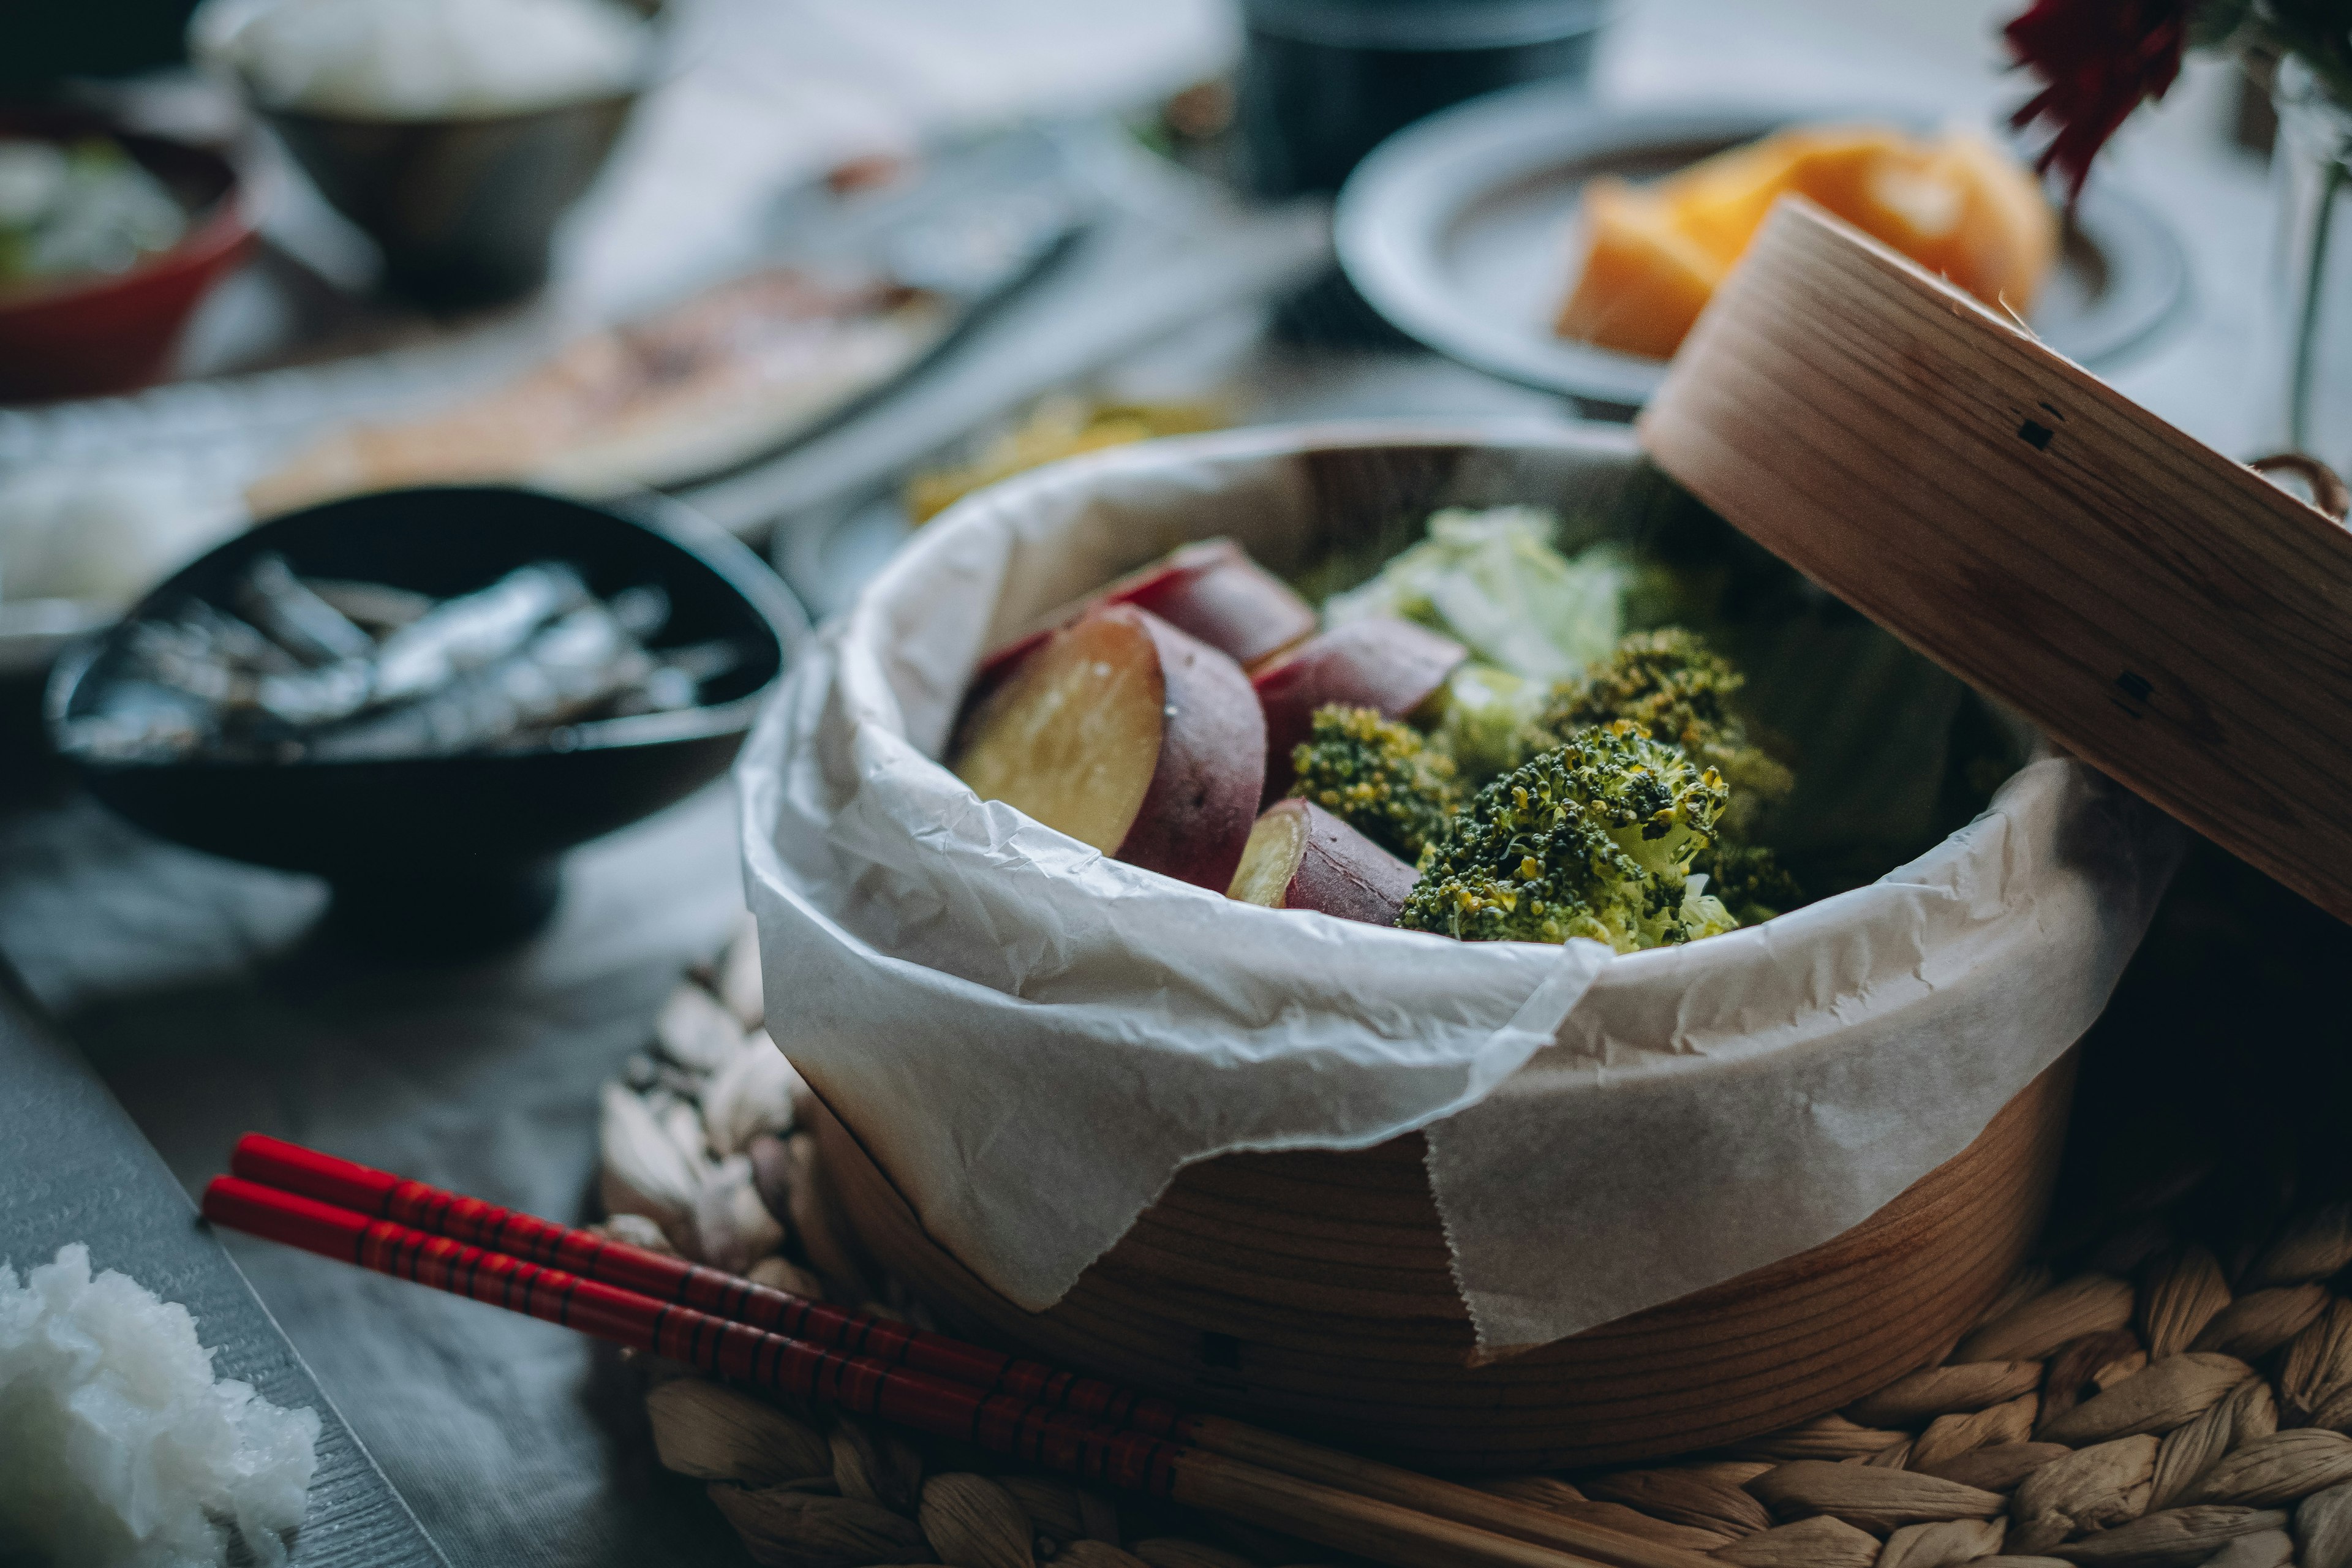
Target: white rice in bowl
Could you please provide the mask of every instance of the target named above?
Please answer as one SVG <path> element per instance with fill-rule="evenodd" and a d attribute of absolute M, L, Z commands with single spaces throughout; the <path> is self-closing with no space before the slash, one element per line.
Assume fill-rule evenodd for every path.
<path fill-rule="evenodd" d="M 368 119 L 400 120 L 517 113 L 615 94 L 640 85 L 652 44 L 645 21 L 616 0 L 207 0 L 190 23 L 192 54 L 240 78 L 267 107 Z"/>
<path fill-rule="evenodd" d="M 299 1527 L 315 1464 L 320 1419 L 313 1409 L 283 1409 L 258 1397 L 249 1384 L 212 1376 L 213 1352 L 200 1345 L 193 1315 L 112 1269 L 92 1276 L 87 1246 L 72 1243 L 25 1277 L 0 1261 L 0 1561 L 98 1568 L 210 1568 L 228 1563 L 232 1541 L 240 1537 L 252 1561 L 272 1566 L 287 1562 L 285 1535 Z"/>

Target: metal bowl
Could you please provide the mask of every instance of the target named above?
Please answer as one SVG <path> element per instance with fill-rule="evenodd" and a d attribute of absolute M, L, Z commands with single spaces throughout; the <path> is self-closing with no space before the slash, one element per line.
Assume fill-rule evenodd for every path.
<path fill-rule="evenodd" d="M 217 548 L 149 594 L 121 624 L 60 658 L 45 693 L 47 733 L 59 751 L 67 721 L 91 710 L 139 619 L 193 597 L 226 605 L 255 557 L 276 551 L 302 574 L 380 582 L 442 597 L 481 588 L 509 570 L 540 560 L 571 561 L 600 596 L 643 583 L 660 585 L 672 605 L 662 644 L 729 637 L 751 651 L 694 709 L 574 723 L 530 749 L 374 761 L 101 763 L 69 754 L 72 768 L 100 800 L 150 833 L 211 854 L 328 879 L 334 891 L 329 919 L 366 942 L 414 950 L 478 951 L 527 935 L 553 910 L 562 853 L 675 803 L 725 771 L 808 627 L 792 595 L 747 547 L 684 506 L 656 498 L 597 505 L 505 487 L 394 490 L 331 502 L 270 521 Z"/>

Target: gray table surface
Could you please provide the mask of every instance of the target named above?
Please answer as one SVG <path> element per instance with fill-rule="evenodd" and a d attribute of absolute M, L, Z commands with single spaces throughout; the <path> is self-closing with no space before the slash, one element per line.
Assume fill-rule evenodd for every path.
<path fill-rule="evenodd" d="M 14 973 L 0 964 L 0 1084 L 6 1086 L 8 1144 L 0 1153 L 0 1262 L 37 1266 L 69 1242 L 86 1245 L 93 1271 L 124 1270 L 165 1299 L 184 1305 L 202 1326 L 215 1376 L 244 1381 L 278 1407 L 317 1409 L 322 1419 L 298 1561 L 312 1568 L 446 1568 L 411 1512 L 321 1394 L 310 1373 L 198 1216 L 173 1177 L 79 1052 L 43 1020 Z"/>
<path fill-rule="evenodd" d="M 181 1182 L 193 1189 L 217 1170 L 239 1131 L 269 1131 L 547 1215 L 579 1214 L 593 1177 L 593 1089 L 641 1040 L 678 971 L 721 943 L 741 910 L 730 791 L 723 784 L 574 856 L 556 925 L 517 953 L 458 970 L 404 967 L 324 949 L 305 937 L 323 894 L 304 879 L 232 866 L 144 839 L 84 798 L 0 812 L 0 948 L 66 1026 Z M 230 1237 L 228 1248 L 344 1416 L 455 1564 L 643 1564 L 745 1560 L 695 1488 L 658 1473 L 612 1358 L 557 1329 L 300 1255 Z M 1656 98 L 1763 82 L 1883 98 L 1890 79 L 1915 87 L 1923 102 L 1981 122 L 2018 90 L 1986 68 L 1982 27 L 1997 7 L 1811 0 L 1767 9 L 1729 0 L 1633 0 L 1603 57 L 1601 88 L 1622 98 Z M 2219 143 L 2225 82 L 2210 68 L 2194 71 L 2160 114 L 2126 134 L 2116 166 L 2174 217 L 2190 248 L 2200 300 L 2180 326 L 2113 377 L 2123 388 L 2227 451 L 2258 439 L 2244 348 L 2259 310 L 2263 201 L 2259 171 Z M 1256 354 L 1256 415 L 1554 413 L 1553 404 L 1412 353 Z M 661 118 L 636 157 L 656 161 L 725 105 L 708 94 Z M 720 171 L 754 189 L 809 148 L 784 137 L 765 146 L 770 165 Z M 1217 34 L 1214 8 L 1178 7 L 1191 18 L 1153 47 L 1194 47 Z M 919 53 L 932 91 L 971 92 L 937 39 Z M 738 115 L 776 113 L 739 58 L 728 64 Z M 951 8 L 893 0 L 902 34 L 929 18 L 952 38 Z M 633 224 L 676 199 L 638 170 Z M 1023 0 L 1031 48 L 1042 47 L 1048 0 Z M 875 28 L 856 46 L 889 61 L 889 28 Z M 672 213 L 677 225 L 719 222 L 698 207 Z"/>
<path fill-rule="evenodd" d="M 147 841 L 85 801 L 0 820 L 0 941 L 188 1189 L 220 1172 L 239 1132 L 265 1130 L 550 1215 L 577 1215 L 593 1175 L 594 1088 L 645 1036 L 649 1017 L 684 964 L 722 942 L 740 905 L 731 843 L 731 799 L 723 785 L 576 858 L 556 927 L 520 953 L 462 970 L 405 969 L 304 946 L 320 890 L 301 879 L 245 869 Z M 457 1564 L 739 1562 L 732 1538 L 698 1495 L 648 1464 L 632 1400 L 618 1391 L 613 1357 L 561 1330 L 308 1255 L 230 1235 L 225 1243 L 343 1416 Z M 168 1289 L 140 1258 L 101 1259 Z"/>

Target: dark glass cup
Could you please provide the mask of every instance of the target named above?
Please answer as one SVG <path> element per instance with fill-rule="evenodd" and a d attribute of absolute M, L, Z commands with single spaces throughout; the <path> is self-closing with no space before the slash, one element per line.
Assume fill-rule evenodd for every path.
<path fill-rule="evenodd" d="M 1597 37 L 1612 9 L 1610 0 L 1244 0 L 1248 45 L 1241 70 L 1237 114 L 1251 186 L 1269 197 L 1338 189 L 1357 163 L 1390 134 L 1432 112 L 1499 89 L 1539 79 L 1586 79 Z"/>

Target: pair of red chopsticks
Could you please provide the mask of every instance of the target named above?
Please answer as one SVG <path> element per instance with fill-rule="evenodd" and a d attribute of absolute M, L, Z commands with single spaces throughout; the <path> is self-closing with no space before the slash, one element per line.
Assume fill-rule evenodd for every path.
<path fill-rule="evenodd" d="M 255 1133 L 236 1144 L 229 1175 L 214 1179 L 202 1208 L 210 1222 L 548 1321 L 743 1384 L 961 1440 L 1086 1480 L 1117 1485 L 1238 1518 L 1403 1568 L 1713 1568 L 1710 1559 L 1413 1472 L 1374 1463 L 896 1322 L 858 1314 Z"/>

